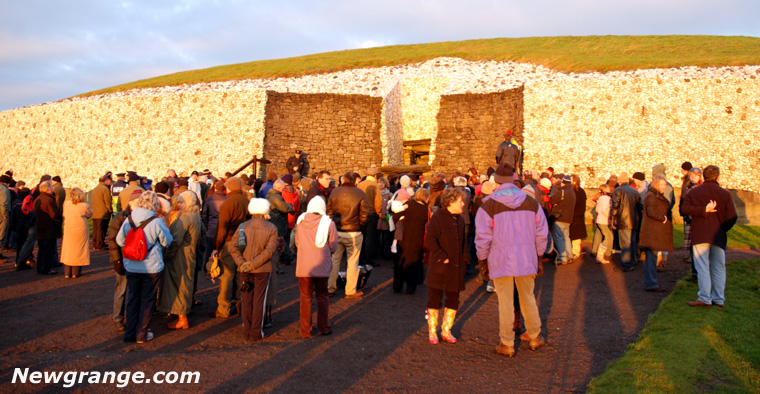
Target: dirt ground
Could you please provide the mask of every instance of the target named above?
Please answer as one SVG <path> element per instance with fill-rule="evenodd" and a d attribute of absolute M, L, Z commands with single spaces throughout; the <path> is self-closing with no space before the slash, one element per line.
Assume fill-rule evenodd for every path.
<path fill-rule="evenodd" d="M 645 293 L 642 263 L 631 273 L 614 272 L 612 264 L 600 265 L 587 256 L 584 261 L 557 268 L 546 262 L 544 277 L 535 280 L 543 331 L 549 346 L 532 353 L 523 342 L 512 360 L 492 353 L 498 342 L 498 298 L 469 277 L 453 331 L 460 340 L 457 344 L 429 345 L 424 315 L 428 290 L 421 286 L 415 295 L 396 294 L 391 291 L 392 264 L 384 260 L 372 273 L 367 296 L 360 300 L 346 300 L 341 295 L 329 299 L 333 335 L 301 339 L 298 326 L 298 291 L 294 265 L 285 268 L 286 274 L 277 275 L 278 288 L 273 327 L 267 330 L 267 338 L 250 346 L 241 339 L 241 318 L 213 319 L 207 315 L 216 307 L 217 287 L 204 277 L 200 279 L 197 296 L 203 303 L 189 315 L 190 330 L 172 331 L 165 328 L 170 319 L 155 314 L 151 327 L 157 338 L 143 345 L 124 343 L 111 322 L 114 276 L 106 251 L 92 252 L 92 263 L 78 279 L 64 279 L 63 275 L 40 276 L 33 270 L 15 272 L 11 261 L 0 266 L 0 392 L 153 392 L 157 390 L 177 392 L 373 393 L 384 392 L 492 393 L 497 392 L 583 392 L 589 381 L 604 370 L 606 365 L 621 356 L 668 293 Z M 28 368 L 32 371 L 143 371 L 149 378 L 156 371 L 200 371 L 199 384 L 131 384 L 122 390 L 114 384 L 77 384 L 68 390 L 60 385 L 11 384 L 14 368 Z M 666 272 L 658 274 L 658 280 L 670 291 L 676 281 L 687 273 L 690 265 L 682 263 L 683 251 L 672 254 Z M 729 258 L 757 258 L 760 253 L 746 250 L 729 252 Z"/>

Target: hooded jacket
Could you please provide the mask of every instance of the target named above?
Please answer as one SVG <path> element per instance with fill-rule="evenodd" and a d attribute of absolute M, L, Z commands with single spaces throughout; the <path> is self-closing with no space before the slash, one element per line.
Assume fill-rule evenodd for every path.
<path fill-rule="evenodd" d="M 164 268 L 163 253 L 162 246 L 166 248 L 172 243 L 173 238 L 169 229 L 163 220 L 158 219 L 154 219 L 143 228 L 149 250 L 148 255 L 145 260 L 140 261 L 124 258 L 124 267 L 127 272 L 134 273 L 145 273 L 152 274 L 161 272 Z M 142 222 L 155 215 L 154 211 L 142 208 L 138 208 L 130 213 L 135 226 L 139 226 Z M 126 236 L 131 227 L 129 221 L 125 218 L 124 222 L 116 238 L 117 244 L 123 248 L 125 244 Z"/>
<path fill-rule="evenodd" d="M 477 231 L 475 241 L 478 259 L 488 261 L 489 273 L 491 278 L 527 276 L 537 274 L 538 270 L 538 258 L 546 248 L 548 237 L 548 225 L 543 211 L 537 202 L 513 184 L 509 183 L 500 186 L 495 192 L 485 199 L 475 218 Z"/>

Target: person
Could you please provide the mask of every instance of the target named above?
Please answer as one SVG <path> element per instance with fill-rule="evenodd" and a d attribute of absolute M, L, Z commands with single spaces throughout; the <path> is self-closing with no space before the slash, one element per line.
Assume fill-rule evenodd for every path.
<path fill-rule="evenodd" d="M 136 204 L 137 208 L 132 211 L 123 224 L 116 238 L 116 242 L 122 249 L 125 245 L 126 237 L 129 231 L 134 226 L 141 226 L 145 221 L 150 220 L 143 228 L 144 235 L 148 246 L 147 257 L 143 260 L 134 260 L 124 257 L 124 265 L 127 281 L 127 297 L 124 341 L 142 343 L 153 340 L 154 335 L 149 329 L 157 298 L 157 292 L 164 268 L 163 249 L 169 246 L 173 240 L 171 233 L 163 220 L 155 219 L 155 214 L 159 207 L 159 202 L 154 191 L 143 191 L 138 199 Z M 122 193 L 122 202 L 129 201 Z"/>
<path fill-rule="evenodd" d="M 287 170 L 290 174 L 298 173 L 303 175 L 307 174 L 303 172 L 304 170 L 304 163 L 301 157 L 301 150 L 296 150 L 293 157 L 292 155 L 286 162 L 286 166 Z"/>
<path fill-rule="evenodd" d="M 303 205 L 308 207 L 308 205 L 313 197 L 319 196 L 323 198 L 326 203 L 331 193 L 334 188 L 330 186 L 333 180 L 329 171 L 324 170 L 319 172 L 316 178 L 316 182 L 313 182 L 303 202 Z"/>
<path fill-rule="evenodd" d="M 246 341 L 253 342 L 264 338 L 264 324 L 265 302 L 269 288 L 270 279 L 273 267 L 272 259 L 278 244 L 277 228 L 268 221 L 269 217 L 270 203 L 265 199 L 256 198 L 250 200 L 247 209 L 251 217 L 232 232 L 232 237 L 226 246 L 239 272 L 241 287 L 241 295 L 240 312 L 243 322 L 243 335 Z"/>
<path fill-rule="evenodd" d="M 719 186 L 720 168 L 711 164 L 703 169 L 704 180 L 703 184 L 690 190 L 685 199 L 682 211 L 692 217 L 692 247 L 699 288 L 697 300 L 688 302 L 690 306 L 708 306 L 715 305 L 721 307 L 725 304 L 725 285 L 726 281 L 725 252 L 727 245 L 727 232 L 736 224 L 737 218 L 736 210 L 731 193 Z"/>
<path fill-rule="evenodd" d="M 177 315 L 179 320 L 168 324 L 168 329 L 189 329 L 189 323 L 187 317 L 193 304 L 193 294 L 196 278 L 196 270 L 197 260 L 196 247 L 200 239 L 202 225 L 200 215 L 200 202 L 195 192 L 189 190 L 173 196 L 169 223 L 169 227 L 173 240 L 165 254 L 165 266 L 159 300 L 158 308 L 161 312 Z"/>
<path fill-rule="evenodd" d="M 214 248 L 215 240 L 217 234 L 218 226 L 219 213 L 221 206 L 227 198 L 225 191 L 224 181 L 217 181 L 214 185 L 214 192 L 206 198 L 206 202 L 203 206 L 201 215 L 203 223 L 207 230 L 205 242 L 206 244 L 205 253 L 202 262 L 205 264 L 209 259 Z"/>
<path fill-rule="evenodd" d="M 663 194 L 666 190 L 667 181 L 663 175 L 655 175 L 643 205 L 643 211 L 639 247 L 645 251 L 645 290 L 652 292 L 661 292 L 665 291 L 664 287 L 658 284 L 656 276 L 657 268 L 657 252 L 673 252 L 673 229 L 672 222 L 667 215 L 670 204 Z"/>
<path fill-rule="evenodd" d="M 296 275 L 298 279 L 300 298 L 300 335 L 304 338 L 311 338 L 312 328 L 312 294 L 316 293 L 317 307 L 317 327 L 320 335 L 328 335 L 332 332 L 329 320 L 328 280 L 332 270 L 332 262 L 331 255 L 337 250 L 338 242 L 338 232 L 335 224 L 326 213 L 326 205 L 323 199 L 317 198 L 311 200 L 307 207 L 307 211 L 298 217 L 295 239 L 297 250 L 297 258 Z"/>
<path fill-rule="evenodd" d="M 2 175 L 0 178 L 0 245 L 5 245 L 6 239 L 9 236 L 10 222 L 12 210 L 12 196 L 8 186 L 10 181 L 10 177 L 6 175 Z M 4 261 L 5 257 L 0 253 L 0 261 Z"/>
<path fill-rule="evenodd" d="M 66 199 L 66 192 L 62 184 L 61 176 L 57 175 L 51 178 L 52 184 L 52 188 L 53 194 L 56 200 L 57 206 L 62 209 L 64 203 Z"/>
<path fill-rule="evenodd" d="M 33 268 L 27 264 L 27 259 L 23 258 L 22 250 L 28 236 L 30 226 L 34 220 L 33 209 L 33 201 L 30 197 L 30 191 L 28 188 L 24 187 L 19 190 L 19 198 L 16 200 L 11 217 L 10 228 L 14 230 L 16 234 L 16 252 L 15 269 L 19 271 Z"/>
<path fill-rule="evenodd" d="M 272 189 L 267 193 L 266 199 L 270 202 L 269 221 L 277 227 L 278 237 L 285 241 L 288 231 L 288 215 L 295 212 L 294 207 L 290 204 L 286 203 L 283 197 L 283 192 L 287 184 L 283 180 L 279 179 L 274 182 Z M 286 265 L 291 263 L 292 257 L 287 249 L 281 256 L 281 262 Z M 276 263 L 281 263 L 278 257 Z"/>
<path fill-rule="evenodd" d="M 389 206 L 392 194 L 389 188 L 389 180 L 385 176 L 377 180 L 382 200 L 380 216 L 377 227 L 379 233 L 378 240 L 379 247 L 378 256 L 385 260 L 392 260 L 390 248 L 392 236 L 392 232 L 390 230 L 390 224 L 391 216 Z"/>
<path fill-rule="evenodd" d="M 128 184 L 119 194 L 119 210 L 125 210 L 128 204 L 128 199 L 134 190 L 144 190 L 140 185 L 140 178 L 135 171 L 130 171 L 127 176 Z"/>
<path fill-rule="evenodd" d="M 692 264 L 692 273 L 695 278 L 696 276 L 696 272 L 693 261 L 693 253 L 691 237 L 692 229 L 692 220 L 690 216 L 685 214 L 682 209 L 684 201 L 690 190 L 704 183 L 704 181 L 701 168 L 692 167 L 688 174 L 689 181 L 682 186 L 682 190 L 679 203 L 679 213 L 683 219 L 683 231 L 684 235 L 683 248 L 689 251 L 689 255 L 684 258 L 684 262 Z"/>
<path fill-rule="evenodd" d="M 478 210 L 475 218 L 477 232 L 475 241 L 479 260 L 488 267 L 488 275 L 495 285 L 499 308 L 499 332 L 500 342 L 493 352 L 510 357 L 514 356 L 514 320 L 519 314 L 514 311 L 514 290 L 516 285 L 520 309 L 525 321 L 526 332 L 520 339 L 529 341 L 529 348 L 534 351 L 547 344 L 541 334 L 541 322 L 534 293 L 534 278 L 544 273 L 538 260 L 546 248 L 549 230 L 543 209 L 535 199 L 530 198 L 516 186 L 512 182 L 514 170 L 508 163 L 502 163 L 496 170 L 494 180 L 499 187 L 486 199 Z"/>
<path fill-rule="evenodd" d="M 157 217 L 162 218 L 167 224 L 169 227 L 169 214 L 172 212 L 171 197 L 168 193 L 170 186 L 166 181 L 161 181 L 156 184 L 154 189 L 159 201 L 159 209 L 156 213 Z"/>
<path fill-rule="evenodd" d="M 414 198 L 406 201 L 404 210 L 394 214 L 394 222 L 399 222 L 403 215 L 403 237 L 397 242 L 397 253 L 394 253 L 394 264 L 393 291 L 399 294 L 402 290 L 405 282 L 407 294 L 414 294 L 418 285 L 422 283 L 424 276 L 423 257 L 425 237 L 425 231 L 430 215 L 428 200 L 430 193 L 428 189 L 418 189 L 415 193 Z"/>
<path fill-rule="evenodd" d="M 293 230 L 295 226 L 296 220 L 302 212 L 300 195 L 299 194 L 294 186 L 294 179 L 299 175 L 295 174 L 285 174 L 282 178 L 285 184 L 281 191 L 282 198 L 284 202 L 292 207 L 293 212 L 288 212 L 287 217 L 287 225 L 284 240 L 288 247 L 285 249 L 286 261 L 292 262 L 293 258 L 293 254 L 290 249 L 290 242 Z"/>
<path fill-rule="evenodd" d="M 76 278 L 81 275 L 81 268 L 90 264 L 88 219 L 93 217 L 93 212 L 89 205 L 84 201 L 85 195 L 82 189 L 78 188 L 74 188 L 71 192 L 71 196 L 70 200 L 64 202 L 63 211 L 64 226 L 63 229 L 63 241 L 61 251 L 61 261 L 64 265 L 65 278 Z"/>
<path fill-rule="evenodd" d="M 645 180 L 645 175 L 641 172 L 635 172 L 629 179 L 631 185 L 633 188 L 635 183 L 635 189 L 639 192 L 642 202 L 648 193 L 650 184 Z"/>
<path fill-rule="evenodd" d="M 570 226 L 574 219 L 576 202 L 576 195 L 571 185 L 572 179 L 570 175 L 557 174 L 554 178 L 553 186 L 550 193 L 550 203 L 552 207 L 552 215 L 556 219 L 552 231 L 552 236 L 557 254 L 556 265 L 571 264 L 574 260 L 572 253 L 572 243 L 570 237 Z"/>
<path fill-rule="evenodd" d="M 38 244 L 38 250 L 37 273 L 45 276 L 58 273 L 52 269 L 55 262 L 57 246 L 57 240 L 61 234 L 62 212 L 59 208 L 53 195 L 52 186 L 52 181 L 44 181 L 38 186 L 39 196 L 35 199 L 34 206 L 34 210 L 36 222 L 36 237 Z"/>
<path fill-rule="evenodd" d="M 270 189 L 273 187 L 274 183 L 278 178 L 276 173 L 272 172 L 269 172 L 267 176 L 267 181 L 263 184 L 259 190 L 258 195 L 259 198 L 266 198 Z"/>
<path fill-rule="evenodd" d="M 340 265 L 344 252 L 348 254 L 347 261 L 345 295 L 347 299 L 358 299 L 364 296 L 363 291 L 357 291 L 357 285 L 359 274 L 358 262 L 363 240 L 360 228 L 366 225 L 369 208 L 365 193 L 356 186 L 354 173 L 348 172 L 342 177 L 342 184 L 332 191 L 326 205 L 326 212 L 336 224 L 339 239 L 337 248 L 332 257 L 332 269 L 328 284 L 328 290 L 329 294 L 335 294 L 337 287 L 337 279 Z"/>
<path fill-rule="evenodd" d="M 117 173 L 116 176 L 117 177 L 116 181 L 112 184 L 110 189 L 112 197 L 112 212 L 118 212 L 120 209 L 119 195 L 128 185 L 125 179 L 126 173 Z M 126 196 L 127 199 L 130 196 Z"/>
<path fill-rule="evenodd" d="M 512 141 L 513 133 L 510 129 L 505 132 L 505 137 L 504 142 L 501 143 L 497 149 L 496 156 L 496 162 L 497 166 L 502 163 L 508 163 L 515 169 L 520 169 L 520 148 Z"/>
<path fill-rule="evenodd" d="M 191 175 L 188 179 L 188 190 L 189 190 L 195 193 L 199 200 L 199 202 L 202 201 L 203 196 L 202 189 L 202 184 L 205 185 L 205 181 L 201 182 L 199 179 L 199 175 L 198 171 L 193 170 Z"/>
<path fill-rule="evenodd" d="M 576 175 L 571 175 L 571 185 L 576 197 L 572 222 L 569 229 L 572 246 L 573 259 L 579 259 L 583 253 L 582 241 L 588 236 L 586 228 L 585 219 L 587 196 L 586 192 L 581 186 L 581 182 L 580 177 Z"/>
<path fill-rule="evenodd" d="M 215 247 L 210 257 L 218 257 L 221 261 L 220 267 L 221 271 L 219 289 L 219 294 L 217 299 L 218 305 L 217 309 L 210 313 L 211 317 L 228 318 L 232 312 L 233 300 L 238 298 L 235 287 L 237 266 L 227 247 L 239 225 L 248 219 L 248 201 L 242 190 L 242 181 L 236 177 L 230 177 L 225 183 L 225 188 L 227 192 L 227 198 L 219 208 L 219 219 L 216 236 Z"/>
<path fill-rule="evenodd" d="M 621 256 L 621 266 L 615 268 L 615 271 L 629 272 L 634 270 L 637 261 L 637 257 L 635 252 L 637 249 L 642 207 L 642 202 L 639 193 L 629 183 L 629 179 L 626 172 L 622 172 L 618 178 L 619 185 L 614 191 L 612 195 L 612 210 L 611 214 L 612 224 L 612 229 L 617 232 L 620 246 L 622 251 Z"/>
<path fill-rule="evenodd" d="M 681 166 L 682 179 L 681 196 L 685 195 L 690 183 L 690 174 L 693 167 L 692 163 L 686 160 Z"/>
<path fill-rule="evenodd" d="M 596 257 L 598 263 L 607 264 L 611 262 L 611 258 L 613 247 L 613 236 L 610 227 L 610 216 L 611 204 L 610 189 L 608 184 L 604 183 L 599 186 L 599 194 L 596 200 L 595 213 L 596 211 L 595 222 L 596 230 L 594 234 L 591 253 Z M 604 252 L 599 251 L 601 246 Z M 598 254 L 602 254 L 600 257 Z"/>
<path fill-rule="evenodd" d="M 380 215 L 382 211 L 382 195 L 376 178 L 377 170 L 373 167 L 367 168 L 367 175 L 365 179 L 358 184 L 358 188 L 365 193 L 369 206 L 369 211 L 366 224 L 363 228 L 363 236 L 362 251 L 360 255 L 361 265 L 375 265 L 374 260 L 377 256 L 377 247 L 379 240 L 379 234 L 377 227 Z"/>
<path fill-rule="evenodd" d="M 99 180 L 99 184 L 93 189 L 91 198 L 93 215 L 92 220 L 92 238 L 94 250 L 102 250 L 104 247 L 104 238 L 109 228 L 109 224 L 113 213 L 112 197 L 110 189 L 111 183 L 111 178 L 104 175 Z"/>
<path fill-rule="evenodd" d="M 449 188 L 444 190 L 440 197 L 440 208 L 431 217 L 425 239 L 425 245 L 431 254 L 425 283 L 428 288 L 427 318 L 429 333 L 429 343 L 438 344 L 437 328 L 443 297 L 445 293 L 445 307 L 441 327 L 441 339 L 449 343 L 456 343 L 457 339 L 452 335 L 451 330 L 459 305 L 459 294 L 464 288 L 464 277 L 468 262 L 465 233 L 465 224 L 461 215 L 463 211 L 465 195 L 463 191 L 455 188 Z"/>
<path fill-rule="evenodd" d="M 114 268 L 115 278 L 113 312 L 112 319 L 118 332 L 125 332 L 125 312 L 127 283 L 126 272 L 121 248 L 115 240 L 124 222 L 134 209 L 137 209 L 137 201 L 143 192 L 136 190 L 127 198 L 128 204 L 127 209 L 117 212 L 112 218 L 106 238 L 108 246 L 110 261 Z"/>

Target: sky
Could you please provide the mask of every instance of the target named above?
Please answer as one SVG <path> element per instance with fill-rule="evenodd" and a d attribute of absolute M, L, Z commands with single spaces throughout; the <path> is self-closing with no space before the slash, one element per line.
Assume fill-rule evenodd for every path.
<path fill-rule="evenodd" d="M 294 0 L 206 0 L 160 1 L 76 0 L 59 1 L 41 0 L 3 0 L 0 4 L 0 111 L 56 100 L 99 89 L 175 72 L 236 63 L 366 47 L 486 38 L 573 35 L 660 35 L 675 34 L 760 36 L 760 1 L 756 0 L 435 0 L 328 0 L 316 1 Z"/>

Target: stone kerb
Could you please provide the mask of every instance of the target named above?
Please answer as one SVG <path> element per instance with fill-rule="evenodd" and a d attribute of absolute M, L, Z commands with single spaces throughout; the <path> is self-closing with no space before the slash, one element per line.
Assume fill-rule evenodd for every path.
<path fill-rule="evenodd" d="M 755 175 L 760 166 L 760 147 L 756 140 L 760 127 L 760 83 L 755 79 L 729 79 L 711 78 L 697 79 L 621 78 L 615 79 L 597 78 L 526 83 L 525 87 L 524 110 L 525 168 L 541 169 L 552 164 L 556 171 L 578 174 L 587 186 L 596 187 L 612 173 L 643 171 L 650 180 L 652 165 L 662 163 L 668 168 L 667 177 L 672 184 L 680 186 L 680 164 L 687 160 L 700 168 L 713 163 L 721 168 L 721 183 L 726 188 L 760 192 L 760 179 Z"/>
<path fill-rule="evenodd" d="M 95 100 L 61 102 L 0 112 L 0 151 L 4 152 L 0 167 L 14 169 L 18 178 L 33 186 L 42 174 L 61 175 L 66 187 L 81 187 L 88 190 L 97 184 L 97 178 L 108 170 L 116 172 L 134 170 L 153 179 L 160 179 L 170 167 L 179 170 L 208 168 L 217 174 L 238 167 L 255 154 L 260 156 L 263 152 L 265 107 L 267 96 L 265 90 L 219 91 L 110 98 Z"/>

